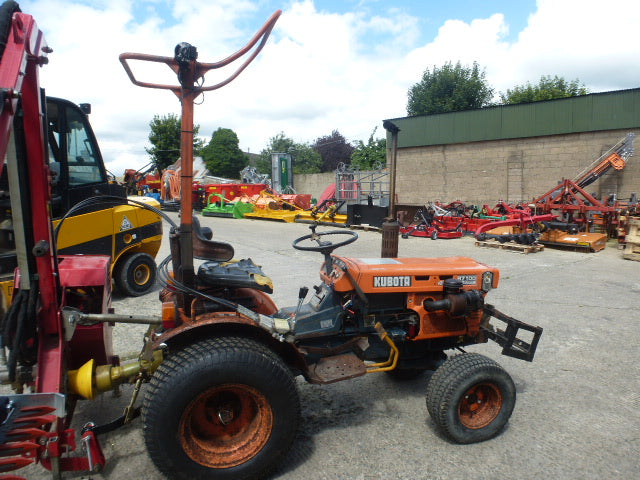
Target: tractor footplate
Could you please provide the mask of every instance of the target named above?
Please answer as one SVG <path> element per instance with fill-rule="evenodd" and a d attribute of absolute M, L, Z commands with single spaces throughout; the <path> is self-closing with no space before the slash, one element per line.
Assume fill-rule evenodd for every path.
<path fill-rule="evenodd" d="M 486 336 L 494 341 L 503 347 L 501 354 L 528 361 L 532 361 L 541 335 L 543 330 L 541 327 L 535 327 L 511 317 L 497 310 L 493 305 L 484 304 L 484 313 L 487 318 L 483 323 L 482 329 Z M 489 323 L 489 317 L 493 317 L 507 324 L 506 330 L 500 330 Z M 531 338 L 528 342 L 516 337 L 520 330 L 531 332 Z"/>
<path fill-rule="evenodd" d="M 326 384 L 357 377 L 363 375 L 367 372 L 364 362 L 358 358 L 354 353 L 346 353 L 329 357 L 321 358 L 316 364 L 309 369 L 309 378 L 312 383 L 319 383 Z"/>

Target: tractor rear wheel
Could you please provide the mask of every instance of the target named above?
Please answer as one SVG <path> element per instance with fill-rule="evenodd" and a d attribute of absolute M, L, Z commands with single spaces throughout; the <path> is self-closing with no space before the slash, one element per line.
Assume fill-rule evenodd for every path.
<path fill-rule="evenodd" d="M 426 402 L 428 410 L 434 422 L 444 435 L 455 442 L 465 444 L 480 442 L 490 439 L 500 432 L 509 419 L 515 405 L 516 393 L 515 386 L 509 374 L 494 361 L 480 354 L 462 354 L 451 358 L 438 368 L 431 378 L 427 390 Z"/>
<path fill-rule="evenodd" d="M 119 291 L 129 296 L 140 296 L 148 292 L 154 286 L 157 273 L 157 267 L 154 259 L 150 254 L 139 252 L 130 255 L 119 260 L 114 270 L 113 277 Z"/>
<path fill-rule="evenodd" d="M 207 339 L 191 345 L 167 358 L 154 374 L 143 402 L 144 438 L 150 457 L 159 469 L 169 478 L 194 480 L 201 479 L 259 479 L 270 473 L 286 454 L 294 438 L 300 418 L 300 403 L 293 375 L 278 355 L 264 345 L 250 339 L 238 337 L 220 337 Z"/>

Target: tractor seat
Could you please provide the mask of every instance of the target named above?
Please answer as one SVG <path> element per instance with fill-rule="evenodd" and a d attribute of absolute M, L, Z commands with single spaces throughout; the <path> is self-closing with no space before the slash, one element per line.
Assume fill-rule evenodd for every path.
<path fill-rule="evenodd" d="M 273 293 L 273 284 L 271 279 L 263 273 L 261 267 L 253 263 L 252 259 L 244 259 L 240 260 L 233 260 L 226 262 L 209 261 L 204 263 L 199 267 L 197 275 L 198 281 L 203 285 L 214 287 L 245 288 L 253 288 L 268 293 Z"/>

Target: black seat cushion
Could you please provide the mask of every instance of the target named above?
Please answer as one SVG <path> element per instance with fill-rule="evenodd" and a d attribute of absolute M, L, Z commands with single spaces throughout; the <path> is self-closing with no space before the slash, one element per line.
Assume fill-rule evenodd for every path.
<path fill-rule="evenodd" d="M 222 262 L 209 261 L 204 263 L 199 267 L 197 277 L 200 282 L 205 285 L 215 287 L 244 288 L 254 288 L 269 293 L 273 293 L 273 285 L 271 279 L 264 274 L 260 266 L 254 264 L 251 259 L 243 259 L 238 261 Z"/>

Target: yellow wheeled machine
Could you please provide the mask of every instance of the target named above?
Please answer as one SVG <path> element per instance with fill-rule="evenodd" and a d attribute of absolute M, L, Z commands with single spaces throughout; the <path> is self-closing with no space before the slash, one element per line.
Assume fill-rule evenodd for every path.
<path fill-rule="evenodd" d="M 162 223 L 159 215 L 149 210 L 141 208 L 135 203 L 160 208 L 159 202 L 149 197 L 131 197 L 131 202 L 127 202 L 124 187 L 112 181 L 105 167 L 97 141 L 88 119 L 91 107 L 86 104 L 78 105 L 63 99 L 47 97 L 46 106 L 48 127 L 47 136 L 49 167 L 52 173 L 50 181 L 52 196 L 50 207 L 57 235 L 56 250 L 57 254 L 98 254 L 111 256 L 111 272 L 118 290 L 125 295 L 138 296 L 147 292 L 155 285 L 156 273 L 155 257 L 160 247 L 162 236 Z M 11 302 L 14 269 L 17 264 L 15 249 L 16 239 L 13 230 L 12 206 L 10 200 L 10 178 L 5 169 L 0 181 L 0 282 L 3 312 Z"/>
<path fill-rule="evenodd" d="M 138 296 L 148 292 L 154 286 L 156 275 L 155 257 L 160 247 L 162 239 L 162 224 L 159 215 L 130 203 L 72 216 L 65 219 L 59 231 L 57 239 L 58 254 L 109 254 L 112 259 L 112 277 L 119 291 L 129 296 Z M 160 203 L 151 197 L 133 197 L 132 202 L 137 202 L 160 209 Z M 56 229 L 60 223 L 59 219 L 53 222 Z"/>

